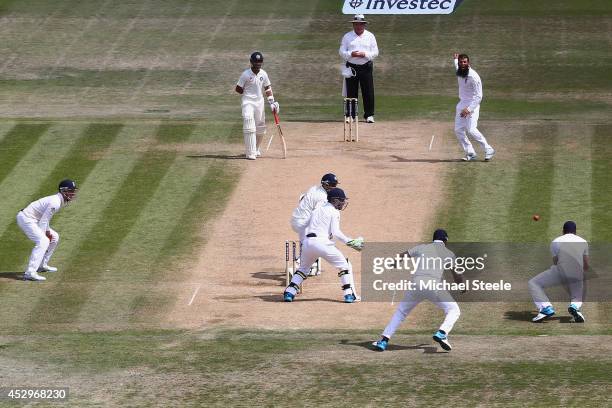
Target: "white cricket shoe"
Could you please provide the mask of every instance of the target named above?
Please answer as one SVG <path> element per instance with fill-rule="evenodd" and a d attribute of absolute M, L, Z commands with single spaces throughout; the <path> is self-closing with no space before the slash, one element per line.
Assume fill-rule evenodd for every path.
<path fill-rule="evenodd" d="M 485 153 L 484 161 L 489 161 L 494 157 L 495 153 L 495 150 L 493 149 L 489 150 Z"/>
<path fill-rule="evenodd" d="M 53 267 L 48 265 L 44 265 L 40 267 L 39 267 L 37 271 L 38 272 L 56 272 L 59 270 L 55 267 Z"/>
<path fill-rule="evenodd" d="M 370 116 L 366 118 L 366 123 L 375 123 L 374 116 Z"/>
<path fill-rule="evenodd" d="M 258 157 L 262 156 L 261 155 L 261 151 L 258 149 L 256 152 L 255 156 Z"/>
<path fill-rule="evenodd" d="M 477 155 L 474 153 L 469 153 L 464 157 L 461 159 L 464 161 L 475 161 L 477 159 Z"/>
<path fill-rule="evenodd" d="M 256 160 L 256 155 L 246 155 L 246 159 L 249 160 Z"/>
<path fill-rule="evenodd" d="M 45 281 L 46 279 L 45 277 L 41 276 L 36 272 L 33 272 L 29 274 L 27 273 L 25 273 L 23 278 L 24 280 L 39 281 Z"/>

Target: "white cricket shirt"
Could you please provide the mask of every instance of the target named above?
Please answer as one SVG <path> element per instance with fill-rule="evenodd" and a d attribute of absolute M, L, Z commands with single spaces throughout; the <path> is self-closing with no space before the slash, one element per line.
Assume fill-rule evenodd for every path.
<path fill-rule="evenodd" d="M 354 31 L 347 32 L 342 38 L 339 53 L 343 60 L 356 65 L 362 65 L 374 59 L 378 56 L 379 52 L 375 36 L 366 29 L 361 36 L 357 35 Z M 352 51 L 365 51 L 365 57 L 351 57 Z"/>
<path fill-rule="evenodd" d="M 42 231 L 47 231 L 49 228 L 50 220 L 54 214 L 67 204 L 62 194 L 58 192 L 56 194 L 42 198 L 31 203 L 22 211 L 26 217 L 32 218 L 38 221 L 38 224 Z"/>
<path fill-rule="evenodd" d="M 408 252 L 411 257 L 420 262 L 414 273 L 415 276 L 425 277 L 431 277 L 438 280 L 442 278 L 444 271 L 443 265 L 449 261 L 454 261 L 455 257 L 454 253 L 448 249 L 442 241 L 435 241 L 431 243 L 419 245 L 409 250 Z"/>
<path fill-rule="evenodd" d="M 339 227 L 340 217 L 340 212 L 330 203 L 328 202 L 323 205 L 316 208 L 312 213 L 309 224 L 306 229 L 306 235 L 313 233 L 319 238 L 327 239 L 331 238 L 335 238 L 344 243 L 351 241 L 352 239 L 343 234 Z"/>
<path fill-rule="evenodd" d="M 313 185 L 302 197 L 298 205 L 294 210 L 292 214 L 292 219 L 303 220 L 309 220 L 314 209 L 326 203 L 327 201 L 327 193 L 324 188 L 320 185 Z"/>
<path fill-rule="evenodd" d="M 249 68 L 242 73 L 237 83 L 243 90 L 242 99 L 243 102 L 251 101 L 252 102 L 259 102 L 263 101 L 265 93 L 264 89 L 271 85 L 268 75 L 262 68 L 257 75 Z"/>
<path fill-rule="evenodd" d="M 457 77 L 459 88 L 459 95 L 460 101 L 457 107 L 463 108 L 467 107 L 472 113 L 480 104 L 483 97 L 482 85 L 481 78 L 474 69 L 470 67 L 468 75 L 464 78 L 460 76 Z M 454 59 L 455 71 L 458 69 L 458 59 Z"/>
<path fill-rule="evenodd" d="M 572 233 L 568 233 L 555 238 L 551 243 L 550 248 L 552 255 L 558 259 L 557 266 L 558 268 L 567 272 L 582 272 L 584 267 L 583 260 L 583 256 L 588 256 L 588 242 L 582 238 Z"/>

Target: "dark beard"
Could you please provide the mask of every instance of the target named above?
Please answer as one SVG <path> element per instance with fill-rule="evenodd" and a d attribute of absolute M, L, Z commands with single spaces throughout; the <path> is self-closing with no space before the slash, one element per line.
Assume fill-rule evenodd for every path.
<path fill-rule="evenodd" d="M 465 67 L 467 68 L 458 68 L 456 72 L 456 75 L 461 77 L 464 78 L 468 76 L 469 72 L 469 67 Z"/>

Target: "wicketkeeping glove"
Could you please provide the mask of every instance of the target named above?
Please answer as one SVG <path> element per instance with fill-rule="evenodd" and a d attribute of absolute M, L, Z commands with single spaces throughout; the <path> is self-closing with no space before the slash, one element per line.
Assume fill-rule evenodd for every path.
<path fill-rule="evenodd" d="M 347 246 L 355 250 L 360 251 L 363 249 L 364 245 L 364 239 L 363 237 L 359 237 L 347 242 Z"/>

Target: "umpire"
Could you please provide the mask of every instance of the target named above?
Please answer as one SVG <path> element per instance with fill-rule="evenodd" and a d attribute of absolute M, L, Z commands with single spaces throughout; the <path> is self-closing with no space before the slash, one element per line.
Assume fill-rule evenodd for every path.
<path fill-rule="evenodd" d="M 364 117 L 367 123 L 374 123 L 374 106 L 373 60 L 377 57 L 379 53 L 375 36 L 369 31 L 365 29 L 367 22 L 363 14 L 356 14 L 352 20 L 353 30 L 345 34 L 342 39 L 339 53 L 347 65 L 345 66 L 354 69 L 354 76 L 346 79 L 346 97 L 351 98 L 357 98 L 359 86 L 361 86 L 362 96 L 364 108 Z"/>

